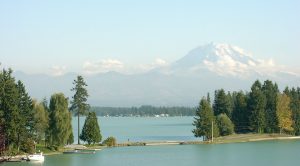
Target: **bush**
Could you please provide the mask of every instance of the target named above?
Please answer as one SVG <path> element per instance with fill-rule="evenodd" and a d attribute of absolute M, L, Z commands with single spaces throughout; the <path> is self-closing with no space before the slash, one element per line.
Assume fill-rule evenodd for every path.
<path fill-rule="evenodd" d="M 35 151 L 35 144 L 33 140 L 28 138 L 27 139 L 21 142 L 20 150 L 27 153 L 34 153 Z"/>
<path fill-rule="evenodd" d="M 225 114 L 221 114 L 217 116 L 217 122 L 219 129 L 220 135 L 223 136 L 229 135 L 234 133 L 234 125 L 227 115 Z"/>
<path fill-rule="evenodd" d="M 105 140 L 104 140 L 102 144 L 103 144 L 109 147 L 116 146 L 117 143 L 115 138 L 113 137 L 109 137 Z"/>

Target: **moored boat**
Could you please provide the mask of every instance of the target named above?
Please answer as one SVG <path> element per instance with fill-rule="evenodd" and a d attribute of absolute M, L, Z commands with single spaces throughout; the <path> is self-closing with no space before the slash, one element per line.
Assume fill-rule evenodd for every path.
<path fill-rule="evenodd" d="M 27 157 L 29 161 L 44 161 L 44 157 L 42 151 L 40 154 L 36 154 L 28 155 Z"/>

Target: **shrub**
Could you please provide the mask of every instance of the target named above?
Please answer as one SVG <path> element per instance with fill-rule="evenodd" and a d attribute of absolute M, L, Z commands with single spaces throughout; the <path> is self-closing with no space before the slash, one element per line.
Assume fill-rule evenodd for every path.
<path fill-rule="evenodd" d="M 104 140 L 102 144 L 103 144 L 109 147 L 116 146 L 117 143 L 115 138 L 113 137 L 108 137 L 108 138 Z"/>
<path fill-rule="evenodd" d="M 223 136 L 229 135 L 234 133 L 234 126 L 232 122 L 226 114 L 221 114 L 217 116 L 217 122 L 219 129 L 220 135 Z"/>

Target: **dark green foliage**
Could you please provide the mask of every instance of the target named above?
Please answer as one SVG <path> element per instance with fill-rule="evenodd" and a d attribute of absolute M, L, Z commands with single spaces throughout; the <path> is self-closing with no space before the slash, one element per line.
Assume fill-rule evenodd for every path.
<path fill-rule="evenodd" d="M 1 116 L 1 120 L 3 124 L 3 128 L 7 146 L 16 145 L 17 141 L 18 129 L 19 126 L 17 125 L 20 117 L 18 109 L 18 102 L 16 102 L 18 99 L 18 91 L 17 86 L 15 82 L 15 80 L 12 76 L 12 71 L 10 68 L 8 71 L 4 69 L 1 73 L 1 79 L 0 83 L 1 85 L 0 96 L 1 96 L 0 100 L 1 100 L 0 104 Z"/>
<path fill-rule="evenodd" d="M 49 145 L 61 146 L 66 144 L 69 137 L 72 132 L 71 129 L 71 114 L 68 110 L 68 101 L 62 93 L 58 93 L 51 96 L 50 102 L 49 113 L 49 133 L 48 137 Z"/>
<path fill-rule="evenodd" d="M 17 83 L 18 95 L 18 112 L 19 116 L 18 118 L 18 122 L 16 125 L 18 130 L 17 137 L 17 148 L 19 149 L 22 144 L 20 143 L 26 143 L 31 140 L 27 140 L 29 139 L 33 139 L 34 125 L 35 124 L 34 120 L 34 116 L 33 105 L 31 97 L 28 94 L 25 89 L 25 87 L 21 81 L 18 81 Z"/>
<path fill-rule="evenodd" d="M 252 130 L 258 133 L 263 133 L 266 126 L 265 115 L 266 100 L 264 95 L 262 91 L 262 87 L 260 82 L 258 80 L 252 85 L 248 103 L 248 108 L 251 112 L 250 119 L 250 125 Z"/>
<path fill-rule="evenodd" d="M 78 144 L 80 144 L 79 134 L 80 132 L 80 123 L 79 119 L 80 115 L 86 115 L 86 114 L 90 107 L 91 106 L 87 103 L 88 93 L 86 89 L 87 84 L 85 82 L 82 76 L 77 76 L 77 78 L 78 79 L 74 80 L 73 84 L 75 87 L 71 89 L 71 90 L 75 92 L 74 96 L 72 98 L 70 110 L 73 111 L 78 118 Z"/>
<path fill-rule="evenodd" d="M 88 111 L 90 106 L 87 103 L 87 97 L 89 96 L 87 91 L 86 88 L 87 84 L 85 83 L 83 78 L 82 76 L 78 76 L 76 80 L 74 80 L 73 84 L 75 87 L 71 89 L 71 90 L 75 92 L 74 96 L 72 98 L 71 105 L 70 109 L 77 115 L 86 115 L 87 111 Z"/>
<path fill-rule="evenodd" d="M 279 131 L 278 124 L 278 120 L 276 115 L 276 111 L 277 95 L 279 92 L 279 90 L 277 84 L 273 84 L 272 81 L 266 80 L 264 83 L 263 87 L 262 85 L 262 90 L 266 98 L 265 116 L 266 124 L 265 132 L 270 133 L 274 133 Z"/>
<path fill-rule="evenodd" d="M 19 151 L 26 139 L 32 139 L 33 135 L 33 129 L 34 123 L 32 107 L 32 102 L 30 97 L 26 91 L 25 87 L 21 81 L 16 82 L 14 77 L 12 75 L 12 69 L 6 70 L 4 68 L 0 75 L 0 124 L 2 127 L 2 132 L 4 139 L 4 144 L 11 149 L 16 149 L 16 151 Z"/>
<path fill-rule="evenodd" d="M 216 119 L 217 119 L 217 123 L 219 128 L 220 135 L 223 136 L 229 135 L 234 133 L 234 125 L 227 115 L 222 113 L 223 114 L 218 115 Z"/>
<path fill-rule="evenodd" d="M 245 92 L 239 91 L 241 92 L 233 93 L 234 102 L 234 106 L 232 116 L 232 120 L 234 124 L 235 128 L 235 132 L 240 133 L 245 133 L 250 131 L 250 126 L 249 122 L 250 112 L 247 108 L 247 96 L 243 93 Z"/>
<path fill-rule="evenodd" d="M 230 94 L 228 95 L 227 96 L 224 90 L 225 89 L 215 90 L 215 97 L 214 101 L 213 106 L 214 115 L 216 116 L 222 113 L 224 113 L 229 117 L 231 117 L 232 110 L 232 106 L 230 98 Z"/>
<path fill-rule="evenodd" d="M 167 114 L 170 116 L 194 116 L 195 114 L 195 108 L 185 107 L 162 107 L 146 106 L 143 106 L 139 107 L 91 107 L 90 111 L 96 112 L 97 116 L 142 116 L 140 117 L 148 116 L 153 116 L 163 114 Z"/>
<path fill-rule="evenodd" d="M 193 130 L 195 137 L 203 137 L 204 140 L 210 140 L 212 137 L 212 122 L 214 127 L 213 129 L 214 135 L 214 137 L 218 137 L 219 136 L 219 132 L 215 119 L 211 106 L 208 101 L 204 98 L 200 101 L 199 107 L 197 108 L 196 115 L 193 125 L 197 128 Z"/>
<path fill-rule="evenodd" d="M 113 137 L 109 137 L 103 141 L 102 144 L 107 146 L 110 147 L 118 145 L 117 144 L 117 142 L 115 138 Z"/>
<path fill-rule="evenodd" d="M 90 112 L 87 117 L 84 124 L 82 131 L 82 133 L 80 135 L 80 139 L 86 142 L 88 142 L 88 144 L 92 144 L 99 143 L 101 141 L 102 137 L 100 132 L 100 128 L 98 122 L 97 117 L 95 112 Z"/>

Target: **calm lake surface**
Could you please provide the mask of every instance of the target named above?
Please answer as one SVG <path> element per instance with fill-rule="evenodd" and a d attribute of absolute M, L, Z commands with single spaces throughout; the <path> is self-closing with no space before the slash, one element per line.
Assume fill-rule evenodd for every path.
<path fill-rule="evenodd" d="M 158 118 L 152 117 L 98 117 L 98 123 L 100 124 L 100 128 L 102 135 L 103 140 L 109 136 L 115 136 L 118 142 L 127 142 L 128 140 L 132 142 L 139 141 L 148 141 L 183 140 L 197 140 L 193 135 L 192 130 L 194 128 L 192 125 L 193 121 L 193 117 L 162 117 Z M 75 143 L 77 143 L 77 117 L 73 117 L 72 121 L 72 125 L 74 130 Z M 80 122 L 81 130 L 84 123 L 85 118 L 80 118 Z"/>
<path fill-rule="evenodd" d="M 36 165 L 45 166 L 93 166 L 97 165 L 110 166 L 201 166 L 199 165 L 208 166 L 264 166 L 268 165 L 273 166 L 282 166 L 299 165 L 300 161 L 300 141 L 293 140 L 285 141 L 273 141 L 255 142 L 211 145 L 179 145 L 157 146 L 126 147 L 108 148 L 96 152 L 96 154 L 70 154 L 46 156 L 45 161 L 41 163 L 26 162 L 22 163 L 5 163 L 4 166 L 32 166 Z M 191 124 L 193 117 L 146 118 L 102 118 L 101 116 L 100 121 L 102 134 L 105 138 L 110 135 L 116 136 L 118 140 L 126 141 L 129 137 L 130 141 L 149 140 L 189 140 L 194 139 L 191 131 L 193 127 Z M 74 128 L 76 123 L 74 121 Z"/>
<path fill-rule="evenodd" d="M 97 165 L 110 166 L 202 166 L 269 166 L 288 166 L 299 165 L 300 159 L 300 141 L 266 141 L 264 142 L 256 142 L 227 144 L 207 145 L 184 145 L 162 146 L 127 147 L 113 148 L 109 148 L 99 151 L 95 154 L 87 154 L 85 155 L 79 154 L 46 156 L 44 163 L 32 163 L 28 162 L 24 163 L 8 163 L 2 165 L 9 166 L 26 165 L 31 166 L 35 165 L 48 166 L 93 166 Z"/>

